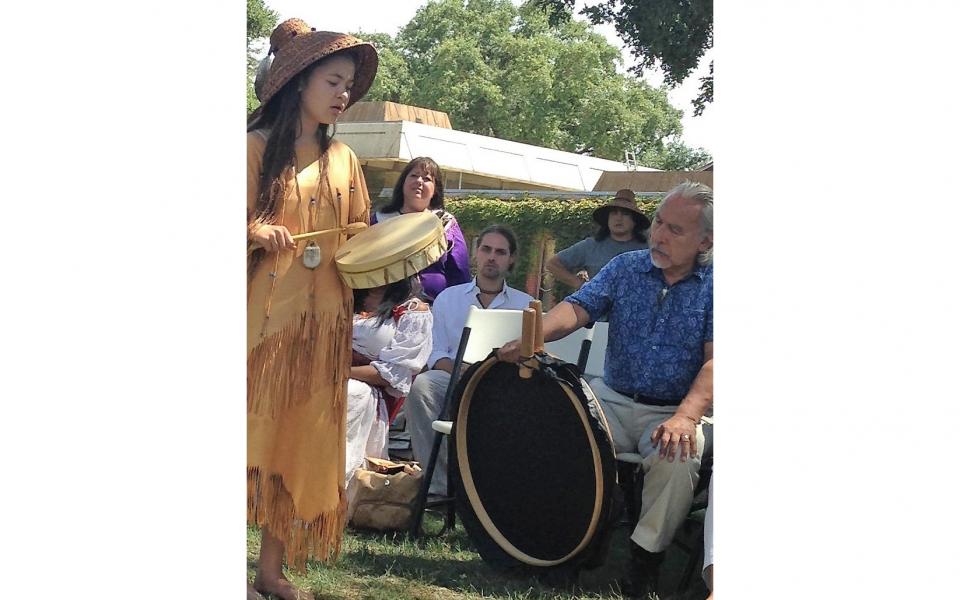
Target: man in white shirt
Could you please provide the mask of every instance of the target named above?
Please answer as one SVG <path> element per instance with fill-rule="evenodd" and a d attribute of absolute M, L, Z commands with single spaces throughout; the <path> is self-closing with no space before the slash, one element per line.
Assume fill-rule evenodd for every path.
<path fill-rule="evenodd" d="M 486 309 L 526 309 L 533 298 L 529 295 L 506 285 L 505 278 L 512 271 L 518 252 L 516 237 L 510 229 L 502 225 L 491 225 L 484 229 L 479 236 L 475 253 L 477 276 L 470 282 L 448 288 L 438 294 L 433 304 L 433 350 L 427 362 L 431 369 L 416 376 L 404 406 L 414 459 L 425 465 L 429 459 L 435 433 L 432 429 L 432 422 L 439 418 L 460 340 L 470 306 Z M 442 446 L 430 488 L 430 493 L 446 494 L 446 449 Z"/>

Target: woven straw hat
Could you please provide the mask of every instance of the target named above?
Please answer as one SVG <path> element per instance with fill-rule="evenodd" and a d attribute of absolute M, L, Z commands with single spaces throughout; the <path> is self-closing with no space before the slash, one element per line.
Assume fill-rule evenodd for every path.
<path fill-rule="evenodd" d="M 640 211 L 637 205 L 634 192 L 629 189 L 620 189 L 609 203 L 598 208 L 593 213 L 593 220 L 598 224 L 602 226 L 607 224 L 609 211 L 615 208 L 620 208 L 634 213 L 634 219 L 641 225 L 642 229 L 646 229 L 650 227 L 651 223 L 650 219 Z"/>
<path fill-rule="evenodd" d="M 254 90 L 263 107 L 280 89 L 300 72 L 322 58 L 351 48 L 358 60 L 354 82 L 347 107 L 358 101 L 367 93 L 373 82 L 378 68 L 378 54 L 373 45 L 348 34 L 316 30 L 299 18 L 291 18 L 279 24 L 270 36 L 270 49 L 258 72 Z"/>

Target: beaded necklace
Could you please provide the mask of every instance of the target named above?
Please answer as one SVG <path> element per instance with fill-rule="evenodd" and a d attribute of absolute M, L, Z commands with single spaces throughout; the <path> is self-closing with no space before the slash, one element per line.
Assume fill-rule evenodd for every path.
<path fill-rule="evenodd" d="M 280 251 L 276 251 L 275 255 L 273 269 L 268 273 L 271 280 L 270 290 L 265 301 L 265 315 L 260 334 L 261 339 L 265 336 L 271 313 L 272 300 L 275 290 L 279 269 Z M 318 169 L 317 182 L 315 194 L 311 198 L 308 207 L 308 217 L 312 224 L 316 222 L 316 211 L 322 178 L 322 174 L 320 146 L 318 138 Z M 319 246 L 312 240 L 305 248 L 303 256 L 304 265 L 310 269 L 315 269 L 320 263 L 322 257 Z M 300 224 L 301 232 L 308 231 L 307 225 L 304 221 L 302 206 L 302 196 L 298 180 L 299 169 L 295 151 L 294 149 L 293 162 L 295 187 L 298 201 L 297 211 Z M 285 209 L 287 194 L 283 192 L 279 214 L 281 223 L 285 214 Z M 311 286 L 310 295 L 311 305 L 315 290 Z"/>
<path fill-rule="evenodd" d="M 298 215 L 300 223 L 301 234 L 316 228 L 317 206 L 322 178 L 321 167 L 322 157 L 318 141 L 318 156 L 317 160 L 318 170 L 316 188 L 307 207 L 308 219 L 312 229 L 308 229 L 303 216 L 303 204 L 299 180 L 296 175 L 299 170 L 296 155 L 294 151 L 295 185 L 298 202 Z M 303 265 L 309 269 L 314 269 L 320 265 L 322 258 L 321 249 L 315 241 L 310 241 L 305 247 L 302 257 Z"/>

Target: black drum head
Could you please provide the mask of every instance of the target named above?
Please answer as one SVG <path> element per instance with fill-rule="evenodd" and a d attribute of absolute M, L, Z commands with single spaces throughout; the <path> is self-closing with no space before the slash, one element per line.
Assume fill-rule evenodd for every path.
<path fill-rule="evenodd" d="M 475 365 L 463 375 L 456 392 L 457 405 L 454 435 L 454 457 L 459 514 L 484 559 L 505 566 L 516 564 L 543 568 L 582 563 L 595 557 L 599 539 L 611 521 L 612 495 L 616 489 L 614 452 L 598 405 L 587 400 L 577 370 L 563 363 L 546 364 L 528 379 L 520 378 L 516 364 L 499 362 L 493 357 Z"/>

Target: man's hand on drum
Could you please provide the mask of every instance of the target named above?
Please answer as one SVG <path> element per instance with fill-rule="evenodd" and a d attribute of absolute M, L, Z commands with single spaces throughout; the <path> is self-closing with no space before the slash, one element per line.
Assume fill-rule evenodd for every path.
<path fill-rule="evenodd" d="M 292 250 L 296 249 L 297 245 L 289 231 L 285 226 L 282 226 L 265 224 L 256 229 L 251 237 L 251 241 L 262 247 L 268 252 L 276 252 L 279 250 Z"/>
<path fill-rule="evenodd" d="M 676 414 L 657 427 L 651 437 L 651 441 L 655 444 L 659 443 L 660 447 L 659 453 L 661 458 L 666 457 L 669 462 L 673 462 L 679 448 L 680 462 L 685 462 L 689 456 L 697 455 L 696 422 L 684 415 Z"/>
<path fill-rule="evenodd" d="M 506 343 L 497 352 L 497 357 L 499 361 L 518 363 L 520 362 L 520 340 L 516 339 Z"/>

